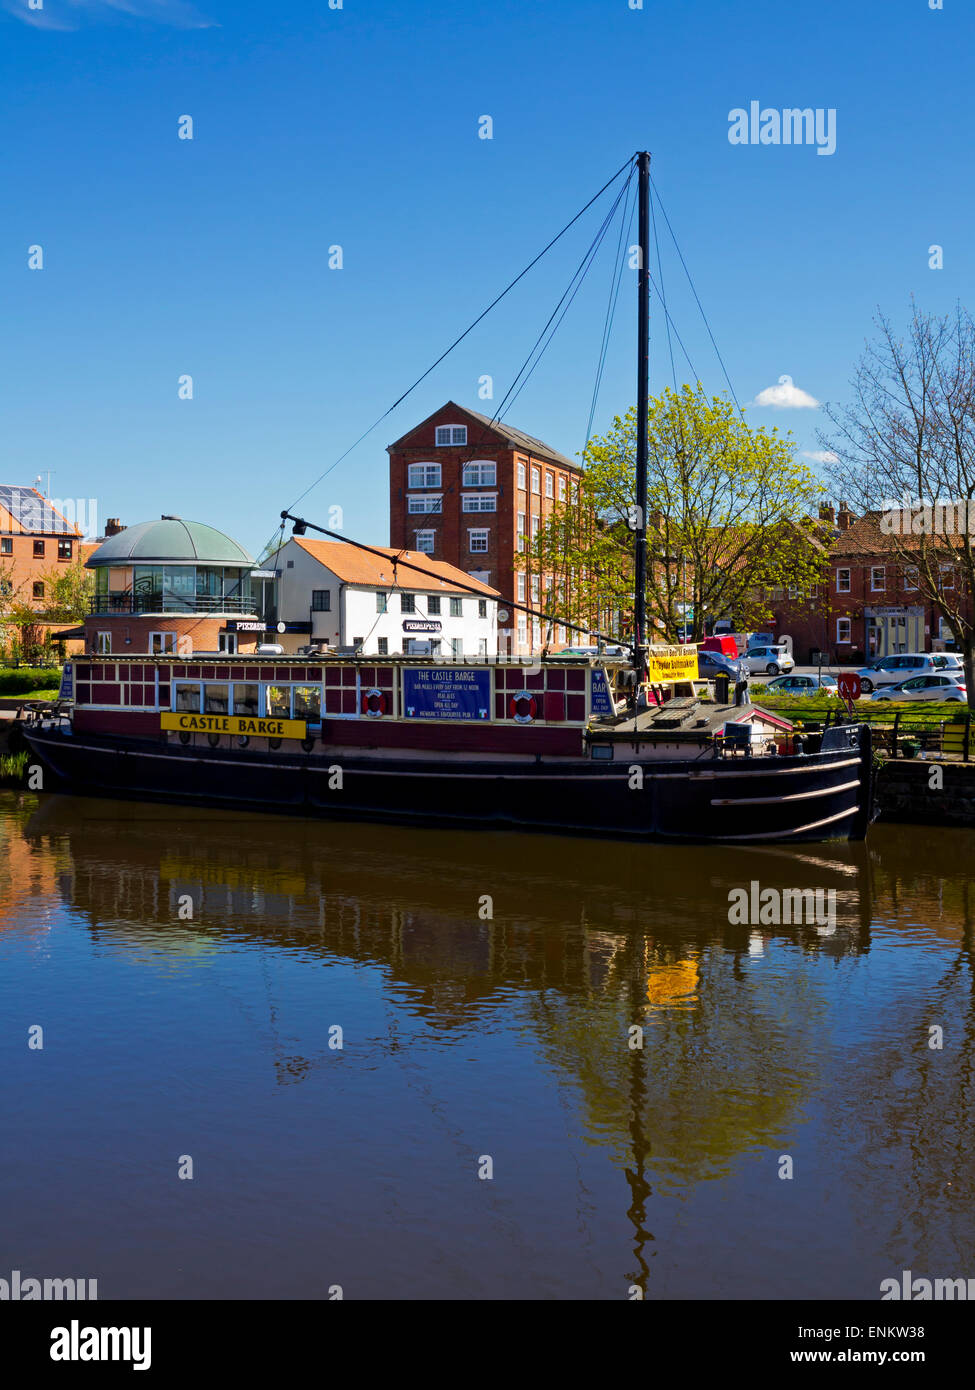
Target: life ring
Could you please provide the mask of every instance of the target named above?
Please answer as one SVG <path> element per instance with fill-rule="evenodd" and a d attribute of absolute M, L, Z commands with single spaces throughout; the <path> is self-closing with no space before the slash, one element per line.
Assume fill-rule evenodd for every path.
<path fill-rule="evenodd" d="M 517 723 L 526 724 L 533 722 L 537 714 L 537 702 L 535 696 L 526 689 L 511 696 L 509 702 L 509 714 Z M 518 707 L 527 704 L 527 712 L 520 712 Z"/>
<path fill-rule="evenodd" d="M 362 713 L 368 717 L 375 718 L 382 717 L 386 711 L 386 695 L 376 687 L 363 692 L 362 699 Z"/>

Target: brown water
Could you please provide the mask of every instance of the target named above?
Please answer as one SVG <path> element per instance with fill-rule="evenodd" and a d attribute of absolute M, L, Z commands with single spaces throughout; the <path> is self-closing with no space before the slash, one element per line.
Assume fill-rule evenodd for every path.
<path fill-rule="evenodd" d="M 418 831 L 0 792 L 0 1171 L 0 1275 L 97 1277 L 100 1297 L 324 1297 L 338 1284 L 347 1298 L 621 1298 L 638 1285 L 651 1298 L 878 1298 L 880 1281 L 906 1268 L 926 1277 L 975 1277 L 973 1137 L 973 832 L 875 826 L 866 845 L 769 850 L 650 847 L 493 833 Z M 764 888 L 833 890 L 836 920 L 790 925 L 729 922 L 729 894 L 752 881 Z M 27 1047 L 31 1026 L 43 1026 L 43 1049 Z"/>

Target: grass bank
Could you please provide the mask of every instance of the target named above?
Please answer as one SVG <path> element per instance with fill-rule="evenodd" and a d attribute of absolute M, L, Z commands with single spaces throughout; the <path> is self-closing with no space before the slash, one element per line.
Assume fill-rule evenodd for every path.
<path fill-rule="evenodd" d="M 14 754 L 6 754 L 0 755 L 0 785 L 15 785 L 23 788 L 25 783 L 28 755 L 26 751 Z"/>
<path fill-rule="evenodd" d="M 36 698 L 46 698 L 52 690 L 56 691 L 60 688 L 61 668 L 21 668 L 0 668 L 0 696 L 12 696 L 23 695 Z"/>

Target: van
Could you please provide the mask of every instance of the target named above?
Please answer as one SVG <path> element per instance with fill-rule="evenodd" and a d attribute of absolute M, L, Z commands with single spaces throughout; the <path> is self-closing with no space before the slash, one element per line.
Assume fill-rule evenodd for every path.
<path fill-rule="evenodd" d="M 704 640 L 700 645 L 700 650 L 720 653 L 730 661 L 737 661 L 739 654 L 739 649 L 734 637 L 730 635 L 715 635 Z"/>

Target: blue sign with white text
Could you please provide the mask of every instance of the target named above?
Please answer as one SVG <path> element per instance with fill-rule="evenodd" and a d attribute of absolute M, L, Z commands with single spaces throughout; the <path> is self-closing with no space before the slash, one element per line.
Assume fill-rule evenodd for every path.
<path fill-rule="evenodd" d="M 73 700 L 73 667 L 70 663 L 66 663 L 62 671 L 58 698 L 64 700 Z"/>
<path fill-rule="evenodd" d="M 593 715 L 613 715 L 615 712 L 608 685 L 605 671 L 601 669 L 592 669 L 591 674 L 591 711 Z"/>
<path fill-rule="evenodd" d="M 428 719 L 487 720 L 490 707 L 490 671 L 454 668 L 423 667 L 419 668 L 405 668 L 403 672 L 403 708 L 407 718 Z"/>

